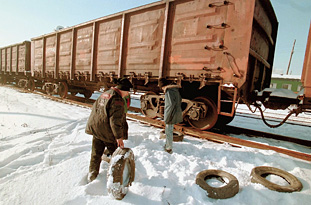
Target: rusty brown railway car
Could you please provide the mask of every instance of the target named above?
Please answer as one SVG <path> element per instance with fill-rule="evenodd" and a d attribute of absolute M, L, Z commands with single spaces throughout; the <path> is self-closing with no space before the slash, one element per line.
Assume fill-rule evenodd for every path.
<path fill-rule="evenodd" d="M 72 94 L 81 93 L 88 98 L 101 87 L 107 88 L 113 85 L 112 80 L 119 77 L 126 77 L 131 80 L 136 90 L 149 91 L 141 99 L 141 106 L 143 113 L 150 117 L 163 117 L 163 96 L 159 95 L 157 80 L 162 76 L 183 86 L 181 90 L 183 101 L 184 119 L 189 122 L 192 126 L 202 130 L 211 128 L 216 124 L 226 124 L 234 117 L 235 105 L 238 99 L 250 104 L 254 102 L 256 97 L 256 92 L 262 90 L 270 85 L 278 22 L 271 4 L 269 0 L 231 0 L 227 1 L 207 0 L 167 0 L 157 2 L 94 20 L 31 39 L 32 48 L 31 63 L 31 69 L 36 85 L 40 86 L 49 93 L 58 93 L 65 98 L 69 90 Z"/>
<path fill-rule="evenodd" d="M 25 86 L 26 86 L 31 89 L 33 89 L 35 85 L 28 82 L 32 82 L 34 81 L 29 81 L 30 76 L 31 78 L 30 59 L 31 45 L 30 41 L 24 41 L 24 42 L 12 45 L 6 47 L 0 48 L 0 70 L 1 82 L 4 83 L 14 83 L 24 87 Z"/>
<path fill-rule="evenodd" d="M 303 111 L 307 111 L 311 112 L 311 23 L 310 21 L 309 33 L 306 48 L 304 61 L 302 74 L 301 77 L 301 81 L 304 88 L 303 96 L 302 101 L 302 113 Z"/>
<path fill-rule="evenodd" d="M 0 77 L 2 83 L 13 83 L 32 90 L 36 87 L 44 90 L 50 94 L 58 94 L 62 97 L 66 97 L 69 92 L 74 95 L 79 92 L 89 99 L 94 91 L 113 86 L 114 79 L 124 77 L 130 79 L 134 86 L 134 90 L 147 91 L 141 97 L 141 109 L 144 114 L 151 118 L 163 117 L 164 97 L 158 87 L 158 78 L 165 77 L 170 81 L 181 85 L 181 94 L 183 98 L 183 118 L 193 127 L 203 130 L 229 123 L 234 118 L 236 105 L 242 103 L 256 107 L 262 112 L 259 100 L 265 108 L 278 109 L 285 109 L 292 104 L 297 105 L 279 125 L 268 125 L 263 116 L 263 120 L 269 127 L 277 127 L 284 123 L 292 113 L 311 112 L 310 71 L 310 57 L 311 29 L 308 39 L 302 76 L 304 91 L 297 95 L 289 95 L 279 96 L 269 87 L 270 83 L 273 63 L 278 22 L 271 4 L 269 0 L 232 0 L 228 1 L 204 0 L 164 0 L 104 17 L 37 37 L 25 42 L 5 47 L 0 49 Z"/>

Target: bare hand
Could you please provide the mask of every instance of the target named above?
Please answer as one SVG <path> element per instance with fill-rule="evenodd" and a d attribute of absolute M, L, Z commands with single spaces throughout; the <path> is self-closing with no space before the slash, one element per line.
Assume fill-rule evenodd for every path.
<path fill-rule="evenodd" d="M 121 139 L 117 139 L 117 141 L 118 147 L 123 148 L 124 148 L 124 145 L 123 138 L 119 138 Z"/>

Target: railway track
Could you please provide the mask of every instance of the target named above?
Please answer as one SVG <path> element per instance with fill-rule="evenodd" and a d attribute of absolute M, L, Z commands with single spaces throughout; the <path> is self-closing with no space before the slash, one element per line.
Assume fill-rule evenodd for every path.
<path fill-rule="evenodd" d="M 299 119 L 296 119 L 293 114 L 285 123 L 288 124 L 297 125 L 302 126 L 311 127 L 310 120 L 311 116 L 306 117 L 306 116 L 299 115 Z M 261 116 L 259 112 L 254 113 L 250 113 L 250 111 L 243 108 L 238 108 L 240 109 L 236 112 L 236 116 L 246 117 L 250 118 L 261 119 Z M 284 114 L 279 114 L 275 113 L 271 114 L 264 113 L 267 120 L 277 122 L 284 119 L 286 115 Z"/>
<path fill-rule="evenodd" d="M 256 137 L 262 137 L 271 138 L 298 144 L 311 148 L 311 141 L 298 139 L 279 135 L 263 132 L 230 126 L 226 126 L 225 128 L 220 131 L 216 132 L 204 131 L 197 130 L 191 127 L 188 127 L 182 124 L 177 124 L 174 128 L 178 131 L 186 135 L 211 141 L 219 143 L 227 143 L 235 147 L 240 147 L 244 146 L 249 147 L 266 150 L 271 150 L 293 157 L 311 162 L 311 154 L 304 153 L 283 148 L 268 145 L 252 141 L 246 140 L 241 139 L 229 136 L 225 133 L 244 134 Z M 69 96 L 69 98 L 65 99 L 49 95 L 35 91 L 35 93 L 43 96 L 52 100 L 60 102 L 69 104 L 76 105 L 83 107 L 91 108 L 94 101 L 89 99 L 87 100 L 81 97 L 73 96 Z M 164 129 L 165 125 L 162 120 L 148 118 L 144 116 L 138 114 L 128 113 L 126 117 L 130 120 L 138 121 L 145 124 Z M 140 113 L 140 109 L 131 107 L 129 110 L 136 113 Z M 20 89 L 20 91 L 25 92 L 31 92 Z"/>

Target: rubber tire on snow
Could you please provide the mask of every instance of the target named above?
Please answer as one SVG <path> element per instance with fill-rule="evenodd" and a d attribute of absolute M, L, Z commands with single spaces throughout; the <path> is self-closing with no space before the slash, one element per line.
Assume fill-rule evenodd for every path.
<path fill-rule="evenodd" d="M 236 195 L 239 191 L 239 183 L 236 177 L 229 173 L 221 170 L 204 170 L 197 174 L 196 179 L 196 184 L 197 184 L 203 189 L 207 191 L 208 195 L 208 197 L 216 199 L 224 199 L 232 197 Z M 229 181 L 225 186 L 219 187 L 211 187 L 206 181 L 207 179 L 213 177 L 227 178 Z"/>
<path fill-rule="evenodd" d="M 195 182 L 198 185 L 203 189 L 207 191 L 207 193 L 208 197 L 216 199 L 226 199 L 232 197 L 238 193 L 239 191 L 239 182 L 236 177 L 229 173 L 221 170 L 211 169 L 207 170 L 205 170 L 197 174 Z M 229 181 L 225 186 L 219 187 L 213 187 L 207 184 L 206 179 L 213 177 L 227 178 Z"/>
<path fill-rule="evenodd" d="M 300 191 L 303 187 L 301 182 L 293 175 L 283 170 L 273 167 L 264 166 L 260 166 L 252 169 L 251 176 L 251 182 L 255 183 L 259 183 L 271 190 L 277 191 L 280 192 L 289 192 Z M 290 186 L 282 186 L 274 183 L 266 179 L 265 176 L 269 175 L 271 174 L 276 175 L 282 178 L 288 182 Z"/>
<path fill-rule="evenodd" d="M 133 151 L 129 148 L 118 148 L 113 154 L 111 159 L 110 161 L 110 165 L 108 170 L 107 185 L 107 189 L 110 196 L 118 200 L 122 200 L 127 193 L 128 189 L 128 186 L 130 186 L 134 180 L 135 176 L 135 164 Z M 129 166 L 129 176 L 123 176 L 123 174 L 125 166 Z M 127 184 L 123 184 L 123 178 L 125 177 L 129 177 L 129 180 Z"/>

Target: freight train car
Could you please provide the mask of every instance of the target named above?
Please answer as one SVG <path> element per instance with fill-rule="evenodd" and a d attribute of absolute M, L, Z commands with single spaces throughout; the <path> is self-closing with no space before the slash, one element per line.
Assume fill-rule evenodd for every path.
<path fill-rule="evenodd" d="M 304 61 L 302 74 L 301 77 L 301 81 L 304 89 L 300 97 L 301 102 L 299 108 L 298 106 L 299 111 L 296 113 L 305 112 L 311 112 L 311 23 L 310 21 L 309 33 L 306 48 Z"/>
<path fill-rule="evenodd" d="M 24 42 L 12 45 L 6 47 L 0 48 L 0 75 L 2 83 L 12 83 L 20 85 L 18 86 L 26 87 L 33 90 L 35 85 L 34 86 L 34 81 L 29 80 L 31 79 L 30 59 L 31 43 L 28 41 L 24 41 Z"/>
<path fill-rule="evenodd" d="M 182 104 L 184 120 L 194 127 L 203 130 L 229 123 L 234 117 L 236 105 L 242 103 L 261 109 L 259 101 L 267 108 L 276 109 L 284 109 L 293 103 L 298 108 L 291 111 L 286 119 L 293 113 L 311 112 L 310 89 L 310 33 L 308 39 L 302 79 L 304 89 L 302 94 L 282 96 L 275 94 L 274 90 L 269 88 L 271 77 L 278 23 L 273 9 L 269 0 L 234 0 L 226 1 L 204 0 L 165 0 L 94 20 L 31 39 L 31 45 L 28 41 L 0 49 L 0 73 L 1 81 L 5 83 L 10 82 L 32 90 L 36 87 L 41 89 L 50 94 L 58 94 L 62 97 L 66 97 L 69 92 L 73 95 L 80 93 L 89 99 L 94 91 L 113 86 L 114 79 L 124 77 L 130 79 L 134 86 L 134 90 L 147 91 L 141 98 L 141 109 L 145 115 L 152 118 L 163 117 L 164 97 L 157 85 L 159 78 L 164 77 L 170 81 L 181 85 Z"/>
<path fill-rule="evenodd" d="M 225 124 L 232 120 L 235 112 L 235 105 L 239 98 L 250 105 L 255 101 L 256 92 L 270 86 L 272 68 L 278 24 L 274 11 L 269 0 L 232 0 L 228 1 L 206 0 L 165 0 L 101 18 L 48 34 L 31 39 L 32 49 L 31 67 L 36 86 L 40 86 L 49 93 L 59 93 L 62 97 L 66 97 L 68 91 L 73 94 L 82 93 L 88 99 L 93 92 L 101 87 L 107 88 L 113 85 L 113 78 L 128 77 L 134 85 L 134 89 L 148 91 L 141 99 L 141 107 L 144 114 L 151 118 L 163 116 L 163 95 L 158 95 L 160 91 L 157 84 L 159 78 L 163 77 L 182 86 L 181 92 L 183 99 L 184 119 L 194 127 L 202 130 L 211 128 L 216 124 Z"/>

